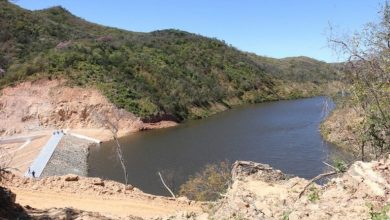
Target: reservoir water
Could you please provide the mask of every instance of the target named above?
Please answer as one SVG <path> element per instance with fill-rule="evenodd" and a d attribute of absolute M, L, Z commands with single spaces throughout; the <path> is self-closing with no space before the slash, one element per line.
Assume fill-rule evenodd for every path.
<path fill-rule="evenodd" d="M 179 185 L 187 180 L 189 176 L 194 174 L 207 164 L 227 160 L 232 163 L 237 160 L 249 160 L 268 164 L 286 173 L 306 178 L 311 178 L 323 172 L 325 168 L 323 162 L 335 157 L 349 157 L 345 153 L 331 144 L 324 141 L 319 132 L 320 123 L 333 107 L 333 103 L 325 97 L 316 97 L 312 98 L 286 101 L 281 101 L 242 106 L 215 115 L 206 119 L 186 122 L 176 127 L 137 133 L 120 139 L 129 175 L 129 183 L 148 193 L 168 195 L 161 182 L 157 173 L 161 171 L 167 175 L 171 175 L 177 190 Z M 89 175 L 123 182 L 123 173 L 115 152 L 114 142 L 106 142 L 95 148 L 91 149 L 89 160 L 90 169 Z"/>

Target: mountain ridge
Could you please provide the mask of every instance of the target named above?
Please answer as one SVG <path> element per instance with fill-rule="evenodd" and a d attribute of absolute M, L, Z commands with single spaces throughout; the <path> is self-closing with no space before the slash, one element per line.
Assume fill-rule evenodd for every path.
<path fill-rule="evenodd" d="M 34 11 L 27 10 L 3 0 L 0 3 L 0 43 L 0 68 L 4 70 L 0 75 L 0 87 L 14 85 L 20 82 L 45 78 L 65 78 L 71 86 L 93 87 L 99 90 L 117 106 L 133 113 L 147 121 L 157 121 L 167 116 L 178 121 L 190 118 L 202 118 L 213 113 L 212 108 L 213 103 L 219 103 L 229 108 L 235 104 L 259 102 L 302 97 L 320 94 L 320 85 L 337 79 L 336 72 L 331 65 L 308 58 L 301 58 L 294 61 L 262 57 L 243 52 L 220 40 L 174 29 L 159 30 L 146 33 L 128 31 L 92 23 L 76 16 L 60 6 Z M 303 90 L 297 84 L 310 84 Z"/>

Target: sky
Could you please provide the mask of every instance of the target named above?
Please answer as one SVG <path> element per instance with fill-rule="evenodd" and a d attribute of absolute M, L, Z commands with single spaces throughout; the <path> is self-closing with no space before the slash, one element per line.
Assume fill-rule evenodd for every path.
<path fill-rule="evenodd" d="M 349 33 L 361 29 L 365 23 L 378 21 L 380 7 L 386 0 L 190 0 L 77 0 L 16 0 L 17 4 L 26 9 L 35 10 L 60 5 L 79 17 L 98 24 L 115 27 L 132 31 L 143 32 L 172 28 L 217 38 L 226 42 L 241 50 L 255 53 L 261 55 L 278 58 L 297 56 L 306 56 L 329 62 L 338 62 L 343 60 L 327 46 L 327 38 L 329 34 L 329 23 L 338 34 Z"/>

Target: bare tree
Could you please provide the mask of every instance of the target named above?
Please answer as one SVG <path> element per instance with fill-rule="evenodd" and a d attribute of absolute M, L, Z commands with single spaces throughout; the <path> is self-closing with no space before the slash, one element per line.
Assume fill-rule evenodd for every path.
<path fill-rule="evenodd" d="M 166 188 L 173 198 L 177 198 L 176 197 L 173 192 L 168 186 L 164 180 L 160 172 L 158 172 L 159 178 L 160 176 L 161 181 L 165 188 Z"/>
<path fill-rule="evenodd" d="M 125 161 L 120 143 L 118 139 L 119 125 L 121 119 L 125 116 L 127 112 L 125 110 L 121 109 L 114 108 L 111 114 L 110 115 L 95 111 L 93 114 L 96 121 L 111 132 L 116 145 L 116 152 L 122 168 L 125 182 L 126 186 L 128 183 L 128 175 Z"/>
<path fill-rule="evenodd" d="M 1 181 L 5 173 L 11 172 L 9 171 L 13 169 L 15 169 L 11 167 L 11 165 L 13 157 L 6 149 L 2 148 L 0 148 L 0 181 Z"/>

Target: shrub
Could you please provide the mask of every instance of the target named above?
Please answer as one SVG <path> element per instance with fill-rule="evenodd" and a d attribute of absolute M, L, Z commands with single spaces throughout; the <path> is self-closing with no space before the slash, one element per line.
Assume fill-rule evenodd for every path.
<path fill-rule="evenodd" d="M 335 167 L 337 172 L 342 173 L 346 172 L 348 168 L 348 166 L 345 161 L 344 161 L 340 159 L 336 159 L 333 161 L 334 167 Z"/>
<path fill-rule="evenodd" d="M 371 204 L 367 205 L 369 206 L 370 212 L 370 216 L 372 220 L 390 220 L 390 216 L 386 213 L 388 213 L 390 209 L 390 204 L 388 204 L 381 208 L 381 210 L 377 211 L 375 211 L 373 205 Z"/>
<path fill-rule="evenodd" d="M 216 200 L 220 198 L 222 193 L 225 193 L 227 189 L 231 182 L 231 179 L 229 163 L 227 161 L 223 161 L 217 164 L 207 164 L 201 171 L 190 177 L 187 182 L 180 186 L 179 194 L 188 198 L 192 200 L 207 201 L 212 201 Z"/>
<path fill-rule="evenodd" d="M 319 200 L 320 198 L 318 190 L 314 187 L 313 187 L 311 188 L 310 189 L 310 193 L 308 195 L 308 200 L 311 202 L 315 202 Z"/>

